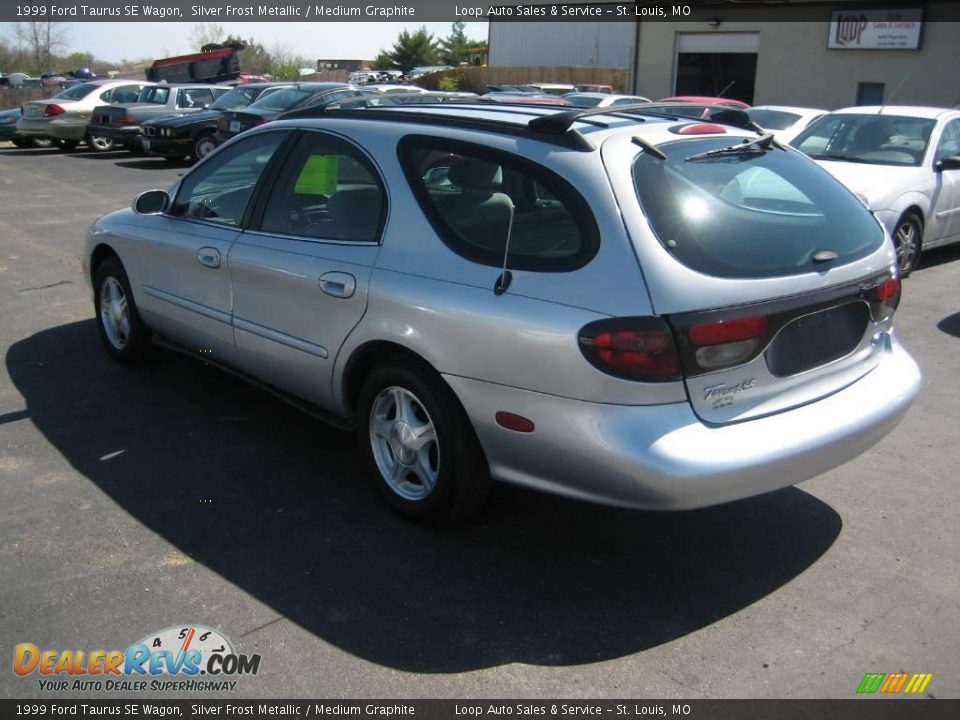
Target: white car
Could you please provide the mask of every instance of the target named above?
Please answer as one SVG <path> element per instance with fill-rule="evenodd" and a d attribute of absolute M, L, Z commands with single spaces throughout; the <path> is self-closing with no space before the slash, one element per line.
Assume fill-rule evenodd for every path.
<path fill-rule="evenodd" d="M 564 94 L 563 97 L 575 106 L 584 108 L 595 107 L 606 107 L 651 102 L 649 98 L 638 96 L 616 94 L 595 92 L 573 92 Z"/>
<path fill-rule="evenodd" d="M 745 111 L 752 121 L 765 130 L 774 133 L 776 139 L 782 142 L 787 143 L 813 122 L 827 113 L 825 109 L 770 105 L 751 107 Z"/>
<path fill-rule="evenodd" d="M 960 241 L 960 111 L 941 108 L 905 106 L 847 107 L 825 115 L 798 135 L 791 144 L 811 157 L 860 197 L 893 236 L 902 276 L 906 276 L 916 267 L 922 250 Z"/>

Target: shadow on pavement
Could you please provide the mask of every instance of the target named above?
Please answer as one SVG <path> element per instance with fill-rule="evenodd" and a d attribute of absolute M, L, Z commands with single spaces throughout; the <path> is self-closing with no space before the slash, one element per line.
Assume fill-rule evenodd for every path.
<path fill-rule="evenodd" d="M 611 509 L 499 486 L 481 515 L 458 527 L 431 529 L 408 524 L 390 515 L 360 471 L 353 436 L 329 428 L 224 373 L 185 358 L 162 353 L 151 366 L 131 370 L 111 363 L 100 347 L 92 320 L 51 328 L 14 344 L 5 357 L 9 374 L 26 401 L 30 420 L 73 466 L 134 517 L 188 555 L 318 637 L 368 661 L 410 672 L 450 673 L 517 662 L 542 665 L 573 665 L 618 658 L 682 637 L 741 610 L 794 579 L 826 552 L 841 531 L 841 519 L 831 508 L 806 493 L 793 488 L 738 503 L 695 512 L 660 514 Z"/>
<path fill-rule="evenodd" d="M 960 312 L 957 312 L 942 319 L 937 326 L 939 330 L 955 337 L 960 337 Z"/>

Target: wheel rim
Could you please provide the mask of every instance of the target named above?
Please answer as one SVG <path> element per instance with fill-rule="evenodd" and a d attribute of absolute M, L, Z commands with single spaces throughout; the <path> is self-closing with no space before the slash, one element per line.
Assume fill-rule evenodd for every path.
<path fill-rule="evenodd" d="M 36 147 L 41 148 L 49 148 L 53 146 L 53 141 L 49 139 L 34 139 L 33 142 Z"/>
<path fill-rule="evenodd" d="M 196 152 L 198 159 L 202 159 L 212 152 L 215 148 L 215 145 L 210 138 L 205 138 L 198 141 L 196 147 Z"/>
<path fill-rule="evenodd" d="M 130 333 L 130 321 L 129 306 L 122 286 L 116 278 L 108 277 L 104 282 L 101 288 L 100 299 L 100 313 L 101 323 L 108 341 L 116 350 L 123 350 L 128 344 Z"/>
<path fill-rule="evenodd" d="M 915 223 L 909 219 L 900 224 L 895 233 L 897 257 L 901 268 L 910 268 L 915 260 L 917 252 L 918 236 L 918 231 Z"/>
<path fill-rule="evenodd" d="M 106 151 L 111 149 L 113 145 L 113 141 L 109 138 L 101 136 L 90 136 L 90 144 L 98 151 Z"/>
<path fill-rule="evenodd" d="M 416 501 L 424 499 L 432 492 L 436 484 L 440 467 L 440 451 L 435 427 L 425 407 L 413 393 L 402 387 L 388 387 L 379 393 L 372 404 L 369 421 L 370 440 L 374 458 L 382 478 L 391 490 L 405 500 Z"/>

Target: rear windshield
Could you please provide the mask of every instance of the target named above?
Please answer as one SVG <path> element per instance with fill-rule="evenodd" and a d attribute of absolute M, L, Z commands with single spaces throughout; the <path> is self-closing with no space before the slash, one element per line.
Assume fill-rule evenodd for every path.
<path fill-rule="evenodd" d="M 752 108 L 745 111 L 751 120 L 763 128 L 774 130 L 785 130 L 799 120 L 801 116 L 799 114 L 783 111 L 779 111 L 764 109 Z"/>
<path fill-rule="evenodd" d="M 883 241 L 883 231 L 865 207 L 823 169 L 794 152 L 770 146 L 767 151 L 741 152 L 707 156 L 703 153 L 737 145 L 739 140 L 715 138 L 675 141 L 657 147 L 668 157 L 665 161 L 647 152 L 640 153 L 634 164 L 635 187 L 644 210 L 660 242 L 679 261 L 697 271 L 712 276 L 739 278 L 772 277 L 800 274 L 851 262 L 876 250 Z M 815 264 L 811 256 L 823 250 L 835 252 L 838 257 L 828 264 Z"/>
<path fill-rule="evenodd" d="M 54 99 L 70 99 L 75 100 L 82 99 L 95 90 L 98 89 L 99 85 L 92 83 L 83 83 L 69 88 L 56 95 Z"/>
<path fill-rule="evenodd" d="M 222 95 L 214 102 L 210 105 L 210 109 L 221 110 L 235 110 L 244 108 L 253 102 L 261 92 L 261 88 L 243 87 L 234 87 L 228 92 Z"/>
<path fill-rule="evenodd" d="M 284 110 L 309 97 L 314 94 L 312 91 L 295 88 L 289 88 L 275 92 L 250 105 L 250 109 Z"/>

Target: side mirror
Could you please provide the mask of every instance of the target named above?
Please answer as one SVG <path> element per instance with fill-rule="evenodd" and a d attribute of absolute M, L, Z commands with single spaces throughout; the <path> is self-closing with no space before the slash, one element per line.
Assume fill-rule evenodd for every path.
<path fill-rule="evenodd" d="M 956 155 L 952 156 L 946 157 L 936 162 L 934 168 L 936 171 L 941 172 L 945 170 L 955 170 L 960 169 L 960 155 Z"/>
<path fill-rule="evenodd" d="M 132 206 L 133 210 L 139 214 L 146 215 L 153 215 L 165 213 L 170 203 L 170 198 L 166 191 L 158 189 L 146 191 L 137 196 Z"/>

